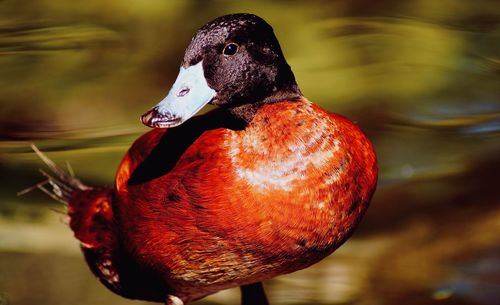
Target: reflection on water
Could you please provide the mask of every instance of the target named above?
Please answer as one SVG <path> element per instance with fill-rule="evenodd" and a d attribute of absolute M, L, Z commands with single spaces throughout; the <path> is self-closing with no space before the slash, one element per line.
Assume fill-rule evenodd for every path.
<path fill-rule="evenodd" d="M 498 187 L 500 167 L 500 5 L 497 1 L 465 2 L 457 0 L 361 1 L 260 2 L 249 4 L 233 1 L 204 2 L 192 1 L 108 1 L 62 2 L 50 0 L 39 0 L 21 5 L 16 1 L 0 1 L 0 169 L 2 184 L 0 191 L 0 304 L 133 304 L 110 293 L 95 280 L 87 269 L 62 215 L 51 210 L 60 208 L 38 193 L 15 198 L 15 193 L 39 180 L 37 169 L 41 165 L 27 144 L 34 141 L 62 166 L 69 160 L 79 177 L 90 184 L 112 184 L 115 169 L 123 153 L 134 139 L 146 130 L 138 121 L 138 116 L 162 98 L 176 74 L 183 50 L 198 27 L 216 16 L 232 12 L 252 12 L 262 16 L 273 25 L 302 90 L 309 99 L 332 111 L 340 112 L 357 121 L 374 141 L 381 167 L 380 185 L 368 214 L 354 237 L 333 255 L 314 267 L 266 282 L 272 304 L 496 304 L 500 298 L 500 191 Z M 239 298 L 237 290 L 228 290 L 202 300 L 198 304 L 236 304 Z"/>

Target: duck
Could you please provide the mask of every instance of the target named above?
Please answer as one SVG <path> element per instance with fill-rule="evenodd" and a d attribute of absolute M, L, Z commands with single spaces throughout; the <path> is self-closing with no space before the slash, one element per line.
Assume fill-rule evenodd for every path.
<path fill-rule="evenodd" d="M 133 143 L 118 167 L 113 187 L 91 187 L 65 172 L 34 146 L 38 154 L 52 170 L 46 182 L 53 186 L 52 192 L 42 183 L 38 185 L 53 197 L 67 204 L 70 227 L 78 241 L 91 272 L 109 289 L 122 297 L 174 305 L 186 304 L 228 288 L 241 287 L 241 305 L 269 304 L 261 281 L 309 267 L 331 254 L 349 238 L 365 213 L 376 188 L 378 173 L 377 161 L 373 145 L 357 125 L 341 115 L 326 111 L 303 96 L 271 26 L 263 19 L 253 14 L 239 13 L 218 17 L 198 30 L 185 51 L 177 78 L 165 98 L 141 116 L 142 123 L 152 128 Z M 214 109 L 203 114 L 196 115 L 207 104 L 215 105 Z"/>

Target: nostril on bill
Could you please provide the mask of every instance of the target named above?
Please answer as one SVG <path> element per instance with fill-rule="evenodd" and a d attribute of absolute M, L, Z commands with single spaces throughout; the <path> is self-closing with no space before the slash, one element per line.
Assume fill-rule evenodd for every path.
<path fill-rule="evenodd" d="M 190 88 L 186 87 L 182 87 L 184 88 L 180 88 L 182 89 L 178 92 L 177 97 L 182 97 L 189 93 L 190 92 Z"/>

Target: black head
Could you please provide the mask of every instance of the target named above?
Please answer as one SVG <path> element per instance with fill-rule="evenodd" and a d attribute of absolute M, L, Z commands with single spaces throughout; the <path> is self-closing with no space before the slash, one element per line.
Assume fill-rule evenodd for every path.
<path fill-rule="evenodd" d="M 233 14 L 220 17 L 210 22 L 198 30 L 186 50 L 180 73 L 169 94 L 160 104 L 144 115 L 142 119 L 145 124 L 152 127 L 172 127 L 180 124 L 200 109 L 204 104 L 209 103 L 234 110 L 239 109 L 234 113 L 243 112 L 243 117 L 247 116 L 248 109 L 252 109 L 264 103 L 297 99 L 301 94 L 290 67 L 287 63 L 271 26 L 260 17 L 250 14 Z M 186 105 L 186 101 L 194 105 L 192 109 L 177 111 L 182 105 Z M 203 90 L 195 91 L 195 82 L 202 83 Z M 204 99 L 203 104 L 198 105 L 199 99 Z M 185 99 L 182 103 L 176 100 Z M 179 102 L 179 106 L 173 105 Z M 202 74 L 204 79 L 200 80 Z"/>
<path fill-rule="evenodd" d="M 220 17 L 203 26 L 196 34 L 186 50 L 182 66 L 190 66 L 203 60 L 203 66 L 206 79 L 210 87 L 218 93 L 211 103 L 217 105 L 226 105 L 233 106 L 273 99 L 284 99 L 292 97 L 297 97 L 300 93 L 293 74 L 284 57 L 278 41 L 271 26 L 261 18 L 252 14 L 233 14 Z"/>

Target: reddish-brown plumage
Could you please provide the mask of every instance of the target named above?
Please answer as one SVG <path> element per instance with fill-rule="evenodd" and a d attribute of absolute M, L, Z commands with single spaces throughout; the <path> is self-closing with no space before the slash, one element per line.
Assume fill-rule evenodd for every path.
<path fill-rule="evenodd" d="M 114 190 L 96 189 L 75 194 L 70 204 L 71 227 L 81 241 L 91 268 L 101 279 L 110 273 L 119 281 L 102 280 L 109 287 L 124 296 L 164 302 L 166 293 L 175 295 L 187 302 L 229 287 L 252 283 L 301 269 L 317 262 L 331 253 L 347 239 L 365 211 L 375 188 L 377 177 L 377 165 L 372 145 L 356 125 L 338 115 L 329 113 L 303 99 L 268 104 L 260 107 L 249 125 L 240 130 L 234 129 L 217 110 L 190 120 L 190 124 L 173 129 L 154 129 L 137 140 L 125 156 L 118 170 Z M 91 230 L 102 230 L 108 244 L 84 226 L 94 224 Z M 80 201 L 92 202 L 86 212 L 80 208 Z M 101 268 L 103 257 L 110 262 L 108 272 Z M 93 213 L 100 216 L 94 219 L 81 216 Z"/>
<path fill-rule="evenodd" d="M 37 186 L 52 197 L 69 205 L 70 226 L 79 240 L 89 267 L 105 286 L 124 297 L 162 302 L 168 305 L 180 305 L 229 287 L 242 286 L 242 305 L 268 304 L 260 281 L 307 267 L 329 255 L 349 237 L 364 213 L 375 189 L 377 178 L 377 164 L 372 144 L 355 124 L 341 116 L 327 112 L 303 98 L 270 25 L 257 16 L 249 14 L 234 14 L 220 17 L 200 28 L 186 50 L 179 74 L 168 95 L 141 117 L 143 123 L 154 129 L 136 140 L 123 159 L 118 169 L 114 188 L 90 188 L 60 169 L 33 145 L 35 151 L 53 172 L 54 178 L 46 173 L 47 180 Z M 193 117 L 208 102 L 220 107 L 201 116 Z M 52 193 L 44 187 L 48 182 L 53 188 Z"/>

